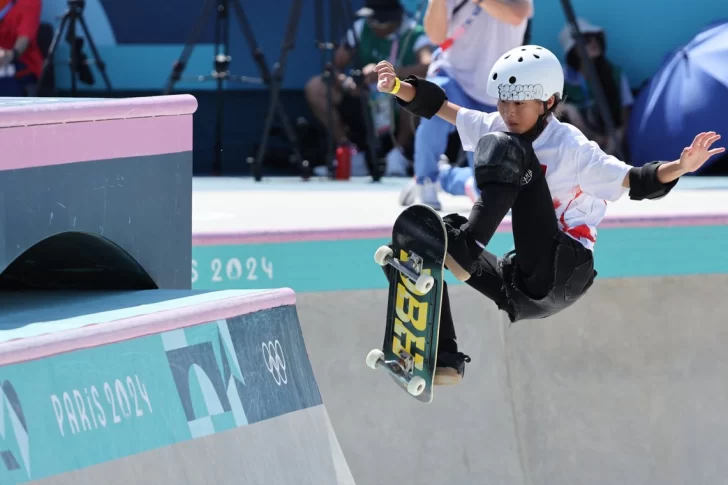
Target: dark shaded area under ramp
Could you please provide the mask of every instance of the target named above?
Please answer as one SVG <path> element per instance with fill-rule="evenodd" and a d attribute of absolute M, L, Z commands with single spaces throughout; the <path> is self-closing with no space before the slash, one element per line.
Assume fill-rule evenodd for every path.
<path fill-rule="evenodd" d="M 728 473 L 724 452 L 728 445 L 728 322 L 725 290 L 728 286 L 728 275 L 701 275 L 693 276 L 598 280 L 588 295 L 562 314 L 547 320 L 521 322 L 510 326 L 494 305 L 467 286 L 451 287 L 451 296 L 461 349 L 473 358 L 461 385 L 436 389 L 433 404 L 423 405 L 399 390 L 384 372 L 367 369 L 364 360 L 369 350 L 381 346 L 386 308 L 386 290 L 297 294 L 297 307 L 313 368 L 339 440 L 357 485 L 425 482 L 429 484 L 478 483 L 560 485 L 567 483 L 614 484 L 723 484 Z"/>

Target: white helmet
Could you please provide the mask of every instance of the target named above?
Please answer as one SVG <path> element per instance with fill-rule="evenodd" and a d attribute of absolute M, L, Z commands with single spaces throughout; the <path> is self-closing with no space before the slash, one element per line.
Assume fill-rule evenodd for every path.
<path fill-rule="evenodd" d="M 546 101 L 554 94 L 563 97 L 564 76 L 563 69 L 557 57 L 550 51 L 544 47 L 533 45 L 525 45 L 510 50 L 498 59 L 491 70 L 487 86 L 487 93 L 494 98 L 501 100 L 529 100 L 534 99 Z"/>

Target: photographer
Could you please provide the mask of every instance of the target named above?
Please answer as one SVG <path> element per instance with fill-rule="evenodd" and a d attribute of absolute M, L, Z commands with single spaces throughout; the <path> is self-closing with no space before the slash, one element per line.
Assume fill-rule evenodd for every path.
<path fill-rule="evenodd" d="M 367 0 L 365 7 L 356 13 L 360 17 L 347 32 L 345 38 L 335 53 L 333 62 L 334 76 L 332 86 L 332 100 L 333 104 L 331 134 L 337 146 L 353 144 L 362 152 L 366 146 L 366 128 L 360 95 L 369 96 L 376 136 L 383 136 L 395 131 L 395 146 L 387 156 L 387 174 L 404 172 L 408 163 L 402 152 L 405 146 L 412 141 L 413 133 L 411 115 L 403 110 L 398 110 L 389 98 L 380 96 L 375 87 L 368 90 L 359 88 L 353 78 L 342 72 L 358 56 L 356 64 L 362 66 L 363 82 L 364 86 L 376 86 L 377 75 L 373 68 L 383 56 L 397 66 L 400 72 L 422 76 L 426 74 L 432 50 L 430 41 L 425 34 L 423 28 L 407 17 L 399 0 Z M 326 81 L 318 74 L 305 85 L 305 93 L 309 106 L 317 119 L 325 128 L 328 123 L 328 105 Z M 352 168 L 354 172 L 367 171 L 364 166 Z M 393 119 L 396 125 L 390 126 Z"/>

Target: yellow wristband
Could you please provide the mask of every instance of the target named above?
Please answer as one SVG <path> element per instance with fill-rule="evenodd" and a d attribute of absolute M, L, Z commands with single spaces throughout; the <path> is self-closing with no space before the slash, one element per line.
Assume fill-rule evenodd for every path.
<path fill-rule="evenodd" d="M 394 86 L 392 90 L 390 92 L 391 95 L 397 94 L 400 89 L 401 85 L 401 83 L 399 79 L 395 77 Z"/>

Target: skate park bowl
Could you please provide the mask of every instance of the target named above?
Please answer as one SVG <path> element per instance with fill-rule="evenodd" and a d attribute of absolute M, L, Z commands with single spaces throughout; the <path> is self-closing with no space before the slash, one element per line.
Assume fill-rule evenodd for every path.
<path fill-rule="evenodd" d="M 728 179 L 684 180 L 664 200 L 639 202 L 624 199 L 610 206 L 598 235 L 595 256 L 598 279 L 585 297 L 556 317 L 512 324 L 485 297 L 448 276 L 451 301 L 460 349 L 472 359 L 459 386 L 436 388 L 432 404 L 421 404 L 398 388 L 384 372 L 368 369 L 364 360 L 371 349 L 382 347 L 387 298 L 386 280 L 372 258 L 377 247 L 388 242 L 392 223 L 402 208 L 397 205 L 398 185 L 391 181 L 372 188 L 366 181 L 341 184 L 274 182 L 260 186 L 238 181 L 196 181 L 193 227 L 193 289 L 255 288 L 272 284 L 292 287 L 297 293 L 297 308 L 317 382 L 356 484 L 377 485 L 383 482 L 432 484 L 477 483 L 560 485 L 565 483 L 724 484 L 728 469 L 722 453 L 728 445 L 728 373 L 725 290 L 728 286 Z M 505 220 L 489 248 L 499 255 L 511 249 L 510 221 Z M 238 216 L 231 207 L 259 207 L 260 221 L 246 215 L 247 224 L 231 227 Z M 443 196 L 444 213 L 465 210 L 468 203 Z M 284 193 L 294 194 L 296 210 L 285 209 Z"/>
<path fill-rule="evenodd" d="M 4 148 L 0 171 L 0 484 L 113 484 L 354 484 L 327 414 L 309 360 L 295 305 L 295 292 L 285 288 L 211 291 L 191 288 L 192 117 L 197 105 L 192 95 L 105 100 L 85 99 L 0 99 L 0 141 Z"/>

